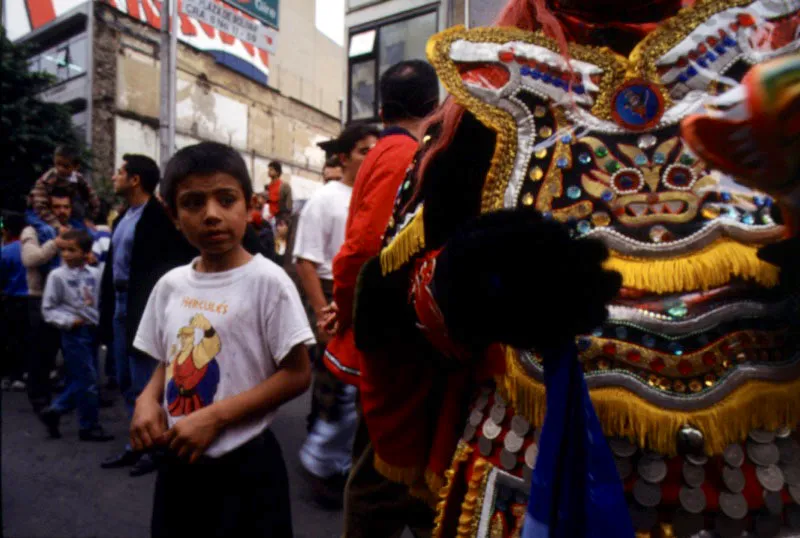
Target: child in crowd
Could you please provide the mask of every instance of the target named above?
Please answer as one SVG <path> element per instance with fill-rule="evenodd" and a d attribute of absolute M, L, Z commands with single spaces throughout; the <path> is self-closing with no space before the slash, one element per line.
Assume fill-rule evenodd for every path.
<path fill-rule="evenodd" d="M 112 231 L 108 221 L 109 209 L 109 205 L 106 201 L 101 201 L 99 211 L 96 219 L 86 218 L 87 225 L 92 235 L 93 241 L 92 251 L 93 265 L 97 267 L 102 276 L 106 259 L 110 248 Z"/>
<path fill-rule="evenodd" d="M 78 149 L 65 146 L 58 146 L 54 153 L 53 167 L 43 174 L 36 182 L 28 197 L 28 203 L 31 210 L 28 224 L 34 224 L 30 219 L 36 219 L 58 230 L 62 225 L 50 207 L 50 198 L 54 189 L 65 190 L 71 198 L 73 209 L 73 218 L 82 221 L 85 217 L 96 218 L 100 207 L 100 201 L 92 187 L 78 171 L 80 164 L 80 155 Z"/>
<path fill-rule="evenodd" d="M 241 246 L 252 207 L 252 187 L 247 168 L 238 152 L 221 144 L 206 142 L 178 150 L 168 164 L 161 187 L 163 198 L 185 237 L 201 254 L 191 264 L 171 270 L 160 279 L 150 295 L 133 346 L 160 362 L 150 381 L 138 399 L 131 425 L 131 444 L 136 451 L 159 445 L 168 448 L 168 455 L 159 470 L 155 488 L 152 527 L 152 536 L 259 536 L 277 538 L 292 536 L 288 476 L 279 444 L 269 428 L 279 407 L 308 389 L 311 371 L 306 346 L 315 341 L 297 291 L 283 270 L 259 254 L 251 255 Z"/>
<path fill-rule="evenodd" d="M 79 417 L 79 438 L 83 441 L 110 441 L 114 437 L 107 433 L 99 423 L 98 412 L 99 407 L 97 361 L 98 344 L 96 330 L 99 319 L 98 302 L 100 275 L 97 269 L 87 265 L 93 242 L 87 230 L 68 230 L 61 235 L 60 254 L 64 264 L 51 271 L 47 278 L 42 303 L 42 315 L 45 321 L 61 330 L 61 345 L 66 371 L 66 388 L 53 403 L 41 411 L 40 418 L 45 424 L 51 437 L 60 438 L 59 422 L 61 415 L 77 406 Z"/>
<path fill-rule="evenodd" d="M 3 352 L 3 379 L 1 383 L 3 389 L 25 390 L 26 386 L 23 378 L 25 367 L 26 340 L 28 332 L 28 323 L 27 306 L 28 302 L 27 269 L 22 265 L 20 236 L 25 224 L 23 214 L 9 212 L 3 215 L 2 224 L 2 234 L 3 244 L 0 256 L 0 304 L 4 322 L 0 325 L 0 348 Z"/>

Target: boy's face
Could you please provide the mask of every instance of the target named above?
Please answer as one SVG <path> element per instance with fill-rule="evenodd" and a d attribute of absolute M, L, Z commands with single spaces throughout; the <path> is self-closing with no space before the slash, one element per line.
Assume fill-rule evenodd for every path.
<path fill-rule="evenodd" d="M 276 178 L 280 177 L 280 175 L 275 168 L 271 167 L 268 167 L 268 177 L 272 180 L 276 179 Z"/>
<path fill-rule="evenodd" d="M 324 183 L 335 180 L 340 181 L 343 176 L 343 171 L 341 167 L 328 167 L 326 166 L 323 170 L 323 179 Z"/>
<path fill-rule="evenodd" d="M 250 215 L 250 201 L 245 199 L 244 191 L 237 180 L 227 173 L 218 172 L 210 175 L 190 175 L 179 184 L 176 190 L 177 223 L 190 243 L 204 254 L 217 256 L 228 252 L 241 244 Z"/>
<path fill-rule="evenodd" d="M 50 208 L 53 214 L 62 225 L 66 225 L 71 217 L 72 207 L 70 198 L 66 197 L 58 197 L 52 196 L 50 199 Z"/>
<path fill-rule="evenodd" d="M 278 221 L 276 225 L 276 233 L 277 237 L 281 239 L 285 239 L 288 235 L 288 224 L 283 221 Z"/>
<path fill-rule="evenodd" d="M 88 254 L 83 251 L 76 240 L 65 240 L 64 245 L 60 250 L 60 254 L 64 262 L 71 268 L 79 267 L 85 264 L 87 259 Z"/>
<path fill-rule="evenodd" d="M 64 179 L 68 178 L 76 169 L 75 163 L 70 159 L 66 157 L 57 154 L 54 158 L 54 165 L 58 177 Z"/>

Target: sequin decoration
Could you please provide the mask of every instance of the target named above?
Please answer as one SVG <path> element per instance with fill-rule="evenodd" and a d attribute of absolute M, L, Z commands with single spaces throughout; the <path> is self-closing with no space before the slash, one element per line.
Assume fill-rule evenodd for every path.
<path fill-rule="evenodd" d="M 556 162 L 556 166 L 561 169 L 566 169 L 569 165 L 569 161 L 568 159 L 564 157 L 559 157 Z"/>
<path fill-rule="evenodd" d="M 644 335 L 642 338 L 642 343 L 645 347 L 652 348 L 655 346 L 655 339 L 653 336 L 649 335 Z"/>
<path fill-rule="evenodd" d="M 755 223 L 755 219 L 753 215 L 749 213 L 744 215 L 741 219 L 742 223 L 746 224 L 747 225 L 752 225 Z"/>
<path fill-rule="evenodd" d="M 522 204 L 526 206 L 531 206 L 534 202 L 534 198 L 532 194 L 531 193 L 527 193 L 523 196 L 522 200 Z"/>
<path fill-rule="evenodd" d="M 582 220 L 577 223 L 577 231 L 581 234 L 587 234 L 590 230 L 591 232 L 591 225 L 588 221 L 584 220 Z"/>
<path fill-rule="evenodd" d="M 597 327 L 592 331 L 592 335 L 596 337 L 602 337 L 603 335 L 603 328 L 601 327 Z"/>
<path fill-rule="evenodd" d="M 713 219 L 719 217 L 720 213 L 720 210 L 718 206 L 709 205 L 705 205 L 701 211 L 702 216 L 707 219 Z"/>
<path fill-rule="evenodd" d="M 609 214 L 605 212 L 597 212 L 592 215 L 591 219 L 593 225 L 597 227 L 601 227 L 608 226 L 611 221 Z"/>
<path fill-rule="evenodd" d="M 634 159 L 634 163 L 638 166 L 643 166 L 647 165 L 649 161 L 645 154 L 637 154 Z"/>
<path fill-rule="evenodd" d="M 572 136 L 569 134 L 565 134 L 560 139 L 562 143 L 567 144 L 571 143 L 572 141 Z"/>
<path fill-rule="evenodd" d="M 542 148 L 538 150 L 537 150 L 534 154 L 537 159 L 543 159 L 547 156 L 548 152 L 546 148 Z"/>
<path fill-rule="evenodd" d="M 545 107 L 540 105 L 537 105 L 534 110 L 534 116 L 537 118 L 541 118 L 545 116 L 547 111 Z"/>
<path fill-rule="evenodd" d="M 547 126 L 544 126 L 539 129 L 538 133 L 541 138 L 548 138 L 552 135 L 553 131 L 551 127 Z"/>
<path fill-rule="evenodd" d="M 595 149 L 595 155 L 599 158 L 603 158 L 607 156 L 608 154 L 608 149 L 604 146 L 600 146 Z"/>
<path fill-rule="evenodd" d="M 628 334 L 627 328 L 623 326 L 621 326 L 616 328 L 615 333 L 618 339 L 624 340 L 627 338 Z"/>
<path fill-rule="evenodd" d="M 739 219 L 739 214 L 735 207 L 728 207 L 722 217 L 730 219 L 737 220 Z"/>
<path fill-rule="evenodd" d="M 653 156 L 653 162 L 660 165 L 665 163 L 666 161 L 666 156 L 664 153 L 660 152 L 655 152 Z"/>
<path fill-rule="evenodd" d="M 654 146 L 658 142 L 655 136 L 651 134 L 644 134 L 639 137 L 637 141 L 637 146 L 643 150 L 648 149 Z"/>
<path fill-rule="evenodd" d="M 571 199 L 575 200 L 581 197 L 582 192 L 580 188 L 574 185 L 569 187 L 568 188 L 566 192 L 568 197 Z"/>
<path fill-rule="evenodd" d="M 660 243 L 664 241 L 669 239 L 671 235 L 669 231 L 665 227 L 660 225 L 657 225 L 652 227 L 649 231 L 649 236 L 651 240 L 655 243 Z"/>
<path fill-rule="evenodd" d="M 680 158 L 680 163 L 686 165 L 690 165 L 694 164 L 695 160 L 692 156 L 687 154 L 683 154 Z"/>
<path fill-rule="evenodd" d="M 581 164 L 587 165 L 591 163 L 592 161 L 592 156 L 588 153 L 584 152 L 579 155 L 578 159 Z"/>
<path fill-rule="evenodd" d="M 529 176 L 532 181 L 537 181 L 541 180 L 544 175 L 543 171 L 540 167 L 536 166 L 531 169 Z"/>
<path fill-rule="evenodd" d="M 688 313 L 688 308 L 686 304 L 681 300 L 677 300 L 666 305 L 667 309 L 666 311 L 668 315 L 675 319 L 680 319 L 685 317 Z"/>
<path fill-rule="evenodd" d="M 676 342 L 671 342 L 668 346 L 668 350 L 672 353 L 677 356 L 679 356 L 683 355 L 683 346 L 680 344 Z"/>
<path fill-rule="evenodd" d="M 611 114 L 616 123 L 626 129 L 640 131 L 652 127 L 658 123 L 664 113 L 664 97 L 654 83 L 641 79 L 628 81 L 618 89 L 612 98 Z"/>
<path fill-rule="evenodd" d="M 614 194 L 609 190 L 605 190 L 601 195 L 601 199 L 606 202 L 609 202 L 613 200 L 614 196 Z"/>
<path fill-rule="evenodd" d="M 620 169 L 620 165 L 619 162 L 615 161 L 610 161 L 606 163 L 605 168 L 608 173 L 612 173 L 612 174 L 616 172 Z"/>
<path fill-rule="evenodd" d="M 721 200 L 726 203 L 731 201 L 731 196 L 729 192 L 724 191 L 719 194 Z"/>

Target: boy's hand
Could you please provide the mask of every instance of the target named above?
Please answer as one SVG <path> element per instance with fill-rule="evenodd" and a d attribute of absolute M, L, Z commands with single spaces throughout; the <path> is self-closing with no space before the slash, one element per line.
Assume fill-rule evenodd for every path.
<path fill-rule="evenodd" d="M 158 444 L 167 430 L 166 414 L 158 401 L 151 398 L 140 399 L 137 399 L 130 428 L 130 442 L 132 447 L 135 451 L 139 451 L 151 448 L 156 444 Z"/>
<path fill-rule="evenodd" d="M 192 413 L 178 422 L 162 436 L 163 443 L 168 445 L 171 451 L 181 458 L 188 458 L 189 463 L 194 463 L 202 456 L 206 449 L 218 436 L 222 428 L 221 423 L 211 408 L 203 408 Z"/>
<path fill-rule="evenodd" d="M 338 306 L 335 302 L 331 302 L 328 306 L 324 307 L 321 312 L 323 317 L 321 319 L 317 324 L 318 330 L 326 333 L 330 336 L 333 336 L 337 334 L 339 329 L 338 312 Z"/>

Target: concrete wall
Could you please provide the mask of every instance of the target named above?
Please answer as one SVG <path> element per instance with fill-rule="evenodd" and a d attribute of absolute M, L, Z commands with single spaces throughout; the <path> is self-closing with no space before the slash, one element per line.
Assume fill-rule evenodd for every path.
<path fill-rule="evenodd" d="M 273 89 L 265 87 L 215 62 L 213 56 L 179 43 L 178 69 L 176 146 L 181 147 L 197 140 L 214 140 L 231 145 L 242 153 L 251 171 L 256 190 L 261 190 L 267 180 L 266 164 L 275 158 L 284 163 L 284 176 L 291 183 L 294 176 L 320 183 L 324 154 L 315 144 L 336 135 L 339 130 L 337 98 L 335 115 L 316 109 Z M 148 153 L 158 160 L 159 70 L 157 32 L 148 26 L 102 4 L 96 5 L 94 115 L 95 174 L 110 176 L 125 152 Z M 281 34 L 290 30 L 293 10 L 285 10 L 281 16 Z M 314 46 L 309 44 L 304 63 L 297 59 L 297 63 L 313 66 Z M 298 179 L 297 194 L 306 194 L 309 185 Z M 287 38 L 280 46 L 287 47 L 291 44 Z M 310 18 L 313 29 L 313 9 Z M 270 83 L 275 81 L 271 72 Z"/>

